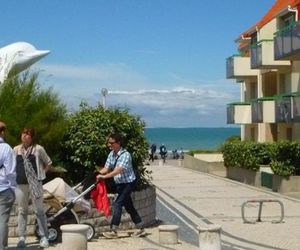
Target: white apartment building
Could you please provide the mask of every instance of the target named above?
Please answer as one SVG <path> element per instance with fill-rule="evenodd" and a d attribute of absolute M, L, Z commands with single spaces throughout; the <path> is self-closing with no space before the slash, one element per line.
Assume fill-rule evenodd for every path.
<path fill-rule="evenodd" d="M 269 142 L 281 140 L 296 140 L 300 139 L 300 19 L 300 0 L 277 0 L 264 17 L 249 29 L 241 34 L 235 41 L 238 45 L 238 54 L 229 57 L 226 61 L 226 75 L 227 79 L 235 79 L 240 86 L 241 90 L 240 101 L 227 104 L 227 124 L 241 124 L 241 136 L 242 140 L 251 140 L 257 142 Z"/>

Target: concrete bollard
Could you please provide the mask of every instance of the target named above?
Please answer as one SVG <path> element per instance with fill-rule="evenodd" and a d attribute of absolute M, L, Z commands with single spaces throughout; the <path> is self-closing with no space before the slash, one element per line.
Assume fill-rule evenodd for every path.
<path fill-rule="evenodd" d="M 177 244 L 178 242 L 178 228 L 180 228 L 176 225 L 160 225 L 159 227 L 158 225 L 159 235 L 159 243 L 162 244 Z"/>
<path fill-rule="evenodd" d="M 62 245 L 61 249 L 64 250 L 87 250 L 87 232 L 89 228 L 89 226 L 88 225 L 80 224 L 68 224 L 66 225 L 62 225 L 60 228 L 62 232 Z"/>
<path fill-rule="evenodd" d="M 221 250 L 221 226 L 219 225 L 209 225 L 205 227 L 201 226 L 197 227 L 199 234 L 199 249 L 202 250 Z"/>

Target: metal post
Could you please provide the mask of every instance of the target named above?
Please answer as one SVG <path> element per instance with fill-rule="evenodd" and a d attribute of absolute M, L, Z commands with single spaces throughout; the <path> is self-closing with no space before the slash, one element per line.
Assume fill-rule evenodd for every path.
<path fill-rule="evenodd" d="M 102 98 L 102 105 L 105 110 L 106 107 L 106 97 L 108 93 L 108 90 L 106 88 L 102 88 L 101 90 Z"/>

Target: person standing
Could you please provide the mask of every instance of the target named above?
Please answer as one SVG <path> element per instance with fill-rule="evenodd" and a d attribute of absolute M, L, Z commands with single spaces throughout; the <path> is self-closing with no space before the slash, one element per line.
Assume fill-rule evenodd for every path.
<path fill-rule="evenodd" d="M 165 145 L 163 143 L 160 147 L 160 151 L 161 159 L 163 159 L 164 164 L 166 159 L 167 153 L 167 149 Z"/>
<path fill-rule="evenodd" d="M 117 231 L 121 220 L 122 210 L 123 205 L 126 210 L 130 215 L 133 222 L 138 230 L 134 232 L 131 236 L 134 237 L 139 237 L 145 235 L 144 229 L 144 225 L 140 216 L 134 206 L 131 197 L 131 193 L 136 185 L 136 176 L 133 169 L 132 163 L 132 159 L 131 155 L 127 150 L 122 147 L 122 138 L 120 134 L 115 133 L 110 135 L 108 141 L 108 145 L 112 151 L 109 154 L 104 167 L 99 171 L 99 175 L 97 175 L 97 178 L 104 179 L 113 177 L 115 182 L 116 186 L 117 197 L 113 205 L 113 214 L 110 229 L 112 230 L 109 232 L 104 232 L 103 236 L 107 238 L 118 238 Z"/>
<path fill-rule="evenodd" d="M 22 249 L 26 246 L 25 242 L 26 238 L 26 230 L 28 210 L 29 197 L 31 197 L 33 208 L 36 215 L 39 231 L 39 235 L 41 236 L 40 243 L 40 247 L 46 248 L 49 246 L 47 221 L 43 205 L 43 189 L 42 182 L 46 177 L 46 173 L 52 165 L 52 162 L 45 150 L 42 146 L 35 143 L 35 132 L 33 128 L 23 128 L 21 135 L 21 139 L 22 143 L 14 148 L 16 155 L 17 187 L 15 191 L 16 195 L 16 199 L 18 206 L 18 223 L 19 241 L 17 247 Z"/>
<path fill-rule="evenodd" d="M 156 144 L 152 144 L 150 150 L 150 154 L 149 161 L 150 159 L 153 163 L 154 161 L 156 150 Z"/>
<path fill-rule="evenodd" d="M 15 196 L 14 189 L 16 186 L 16 164 L 14 151 L 12 149 L 4 140 L 5 138 L 5 134 L 6 126 L 4 122 L 0 120 L 0 250 L 4 249 L 7 245 L 8 241 L 8 223 L 11 210 L 15 200 Z"/>

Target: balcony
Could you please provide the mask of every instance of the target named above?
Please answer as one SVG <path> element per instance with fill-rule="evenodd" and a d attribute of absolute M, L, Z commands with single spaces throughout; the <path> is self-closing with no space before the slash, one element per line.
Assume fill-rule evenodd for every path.
<path fill-rule="evenodd" d="M 262 40 L 257 43 L 251 45 L 251 68 L 254 69 L 273 69 L 289 67 L 291 65 L 290 61 L 275 61 L 274 58 L 274 41 L 272 40 Z"/>
<path fill-rule="evenodd" d="M 250 103 L 246 102 L 238 102 L 236 103 L 231 103 L 227 105 L 227 123 L 230 124 L 251 124 L 251 107 Z"/>
<path fill-rule="evenodd" d="M 276 118 L 276 122 L 279 123 L 288 123 L 292 122 L 292 116 L 291 103 L 292 97 L 291 99 L 292 93 L 288 94 L 281 95 L 281 98 L 278 98 L 276 101 L 276 114 L 275 112 Z"/>
<path fill-rule="evenodd" d="M 257 100 L 258 99 L 256 99 L 251 102 L 251 119 L 253 123 L 262 123 L 263 121 L 263 107 L 262 102 Z"/>
<path fill-rule="evenodd" d="M 277 95 L 269 97 L 263 97 L 255 99 L 251 102 L 252 116 L 252 123 L 288 123 L 293 122 L 292 113 L 292 99 L 293 93 L 288 93 L 290 94 L 285 94 Z M 300 107 L 300 97 L 299 99 L 299 109 Z M 300 119 L 300 113 L 299 116 Z"/>
<path fill-rule="evenodd" d="M 226 59 L 226 78 L 229 79 L 233 79 L 244 78 L 253 77 L 258 75 L 259 71 L 255 69 L 251 69 L 250 66 L 250 57 L 246 57 L 241 55 L 234 55 Z"/>
<path fill-rule="evenodd" d="M 280 30 L 275 33 L 274 42 L 274 54 L 275 60 L 300 60 L 300 22 L 298 21 L 299 22 L 294 22 Z"/>
<path fill-rule="evenodd" d="M 291 100 L 292 106 L 291 105 L 292 120 L 294 122 L 300 122 L 300 92 L 294 92 L 296 93 L 292 93 L 292 102 Z"/>
<path fill-rule="evenodd" d="M 256 99 L 251 102 L 251 112 L 252 122 L 255 123 L 270 123 L 289 122 L 291 121 L 290 102 L 291 104 L 290 98 L 281 96 L 282 95 L 277 95 L 279 96 L 275 96 L 261 97 Z"/>

